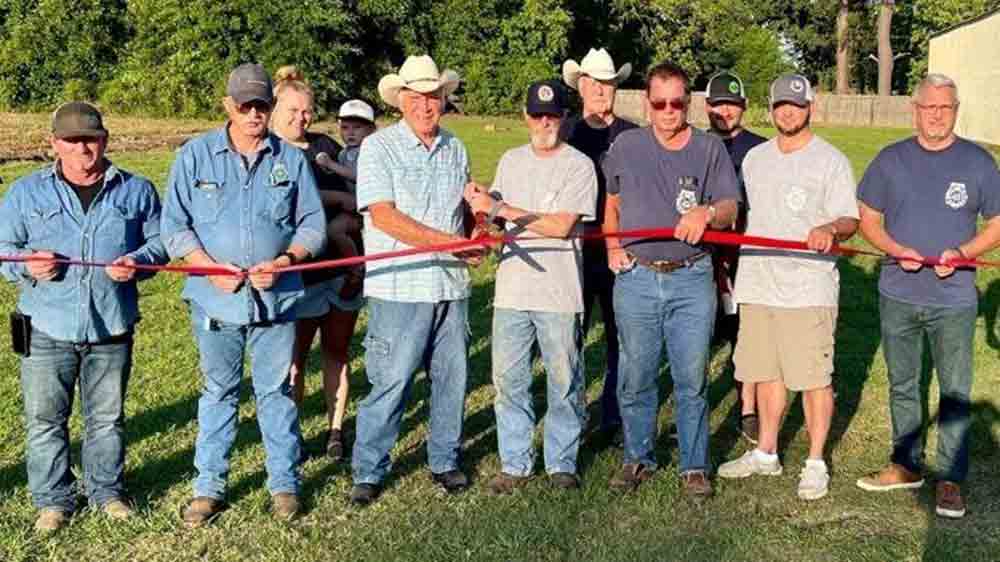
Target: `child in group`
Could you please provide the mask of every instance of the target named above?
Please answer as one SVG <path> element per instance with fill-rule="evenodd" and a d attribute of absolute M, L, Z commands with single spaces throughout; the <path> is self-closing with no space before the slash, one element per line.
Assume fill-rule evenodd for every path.
<path fill-rule="evenodd" d="M 327 157 L 324 162 L 317 162 L 325 169 L 343 178 L 347 191 L 353 195 L 356 189 L 357 159 L 363 139 L 376 131 L 373 107 L 362 100 L 352 99 L 342 104 L 338 113 L 339 132 L 345 147 L 339 152 L 336 162 Z M 352 211 L 343 211 L 331 216 L 326 229 L 329 241 L 343 257 L 356 256 L 360 253 L 353 236 L 361 230 L 362 222 L 357 213 Z M 351 270 L 343 290 L 350 292 L 356 287 L 360 287 L 363 277 L 362 269 L 358 267 Z"/>

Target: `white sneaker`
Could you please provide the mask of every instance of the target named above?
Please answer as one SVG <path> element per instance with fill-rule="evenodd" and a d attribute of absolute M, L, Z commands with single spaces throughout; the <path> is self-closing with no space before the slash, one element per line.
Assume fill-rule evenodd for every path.
<path fill-rule="evenodd" d="M 800 479 L 798 487 L 798 495 L 801 499 L 808 500 L 814 500 L 819 499 L 827 495 L 830 478 L 825 463 L 807 463 L 800 474 Z"/>
<path fill-rule="evenodd" d="M 725 478 L 745 478 L 755 474 L 774 476 L 781 475 L 783 470 L 779 460 L 775 455 L 775 460 L 771 461 L 764 460 L 752 450 L 745 453 L 738 459 L 724 463 L 718 468 L 718 476 Z"/>

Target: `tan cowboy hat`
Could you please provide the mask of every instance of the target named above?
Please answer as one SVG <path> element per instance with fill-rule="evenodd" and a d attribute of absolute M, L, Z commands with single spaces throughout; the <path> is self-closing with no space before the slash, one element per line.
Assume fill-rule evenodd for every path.
<path fill-rule="evenodd" d="M 384 102 L 393 107 L 399 107 L 399 93 L 403 88 L 422 93 L 427 93 L 441 90 L 443 97 L 448 96 L 456 90 L 460 81 L 458 74 L 449 68 L 440 73 L 438 67 L 429 54 L 420 56 L 409 56 L 400 68 L 398 74 L 388 74 L 381 79 L 378 85 L 378 91 Z"/>
<path fill-rule="evenodd" d="M 625 63 L 615 72 L 614 63 L 610 55 L 603 47 L 599 51 L 592 48 L 579 64 L 571 59 L 566 61 L 563 66 L 563 79 L 568 86 L 574 89 L 578 89 L 578 81 L 581 75 L 586 75 L 598 80 L 614 82 L 616 85 L 628 78 L 632 70 L 631 63 Z"/>

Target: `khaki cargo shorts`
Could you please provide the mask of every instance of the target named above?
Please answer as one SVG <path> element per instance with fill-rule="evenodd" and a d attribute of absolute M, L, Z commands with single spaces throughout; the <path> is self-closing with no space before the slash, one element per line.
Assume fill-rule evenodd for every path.
<path fill-rule="evenodd" d="M 834 338 L 837 316 L 837 307 L 786 308 L 755 304 L 740 304 L 740 323 L 736 348 L 734 352 L 735 378 L 743 383 L 756 383 L 782 380 L 790 391 L 801 391 L 819 389 L 830 385 L 832 381 L 834 349 Z"/>

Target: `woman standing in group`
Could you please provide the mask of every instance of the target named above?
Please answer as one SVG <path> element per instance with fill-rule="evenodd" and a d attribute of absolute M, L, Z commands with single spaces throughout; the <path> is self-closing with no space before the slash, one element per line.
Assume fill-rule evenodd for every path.
<path fill-rule="evenodd" d="M 296 402 L 301 406 L 304 394 L 304 377 L 306 358 L 317 330 L 321 336 L 323 385 L 328 417 L 328 433 L 325 444 L 326 454 L 334 461 L 343 460 L 346 449 L 342 429 L 349 390 L 349 349 L 359 311 L 364 302 L 361 292 L 363 277 L 356 268 L 347 269 L 303 271 L 306 294 L 297 308 L 297 328 L 294 359 L 291 372 Z M 342 147 L 326 134 L 307 132 L 313 118 L 313 91 L 295 67 L 285 66 L 276 71 L 274 82 L 276 105 L 271 121 L 271 130 L 286 142 L 303 150 L 312 166 L 328 218 L 337 213 L 354 213 L 356 200 L 340 176 L 328 170 L 329 162 L 335 162 Z M 336 249 L 328 246 L 326 254 L 316 259 L 332 259 L 340 256 L 330 254 Z M 361 222 L 357 220 L 356 243 L 360 246 Z"/>

